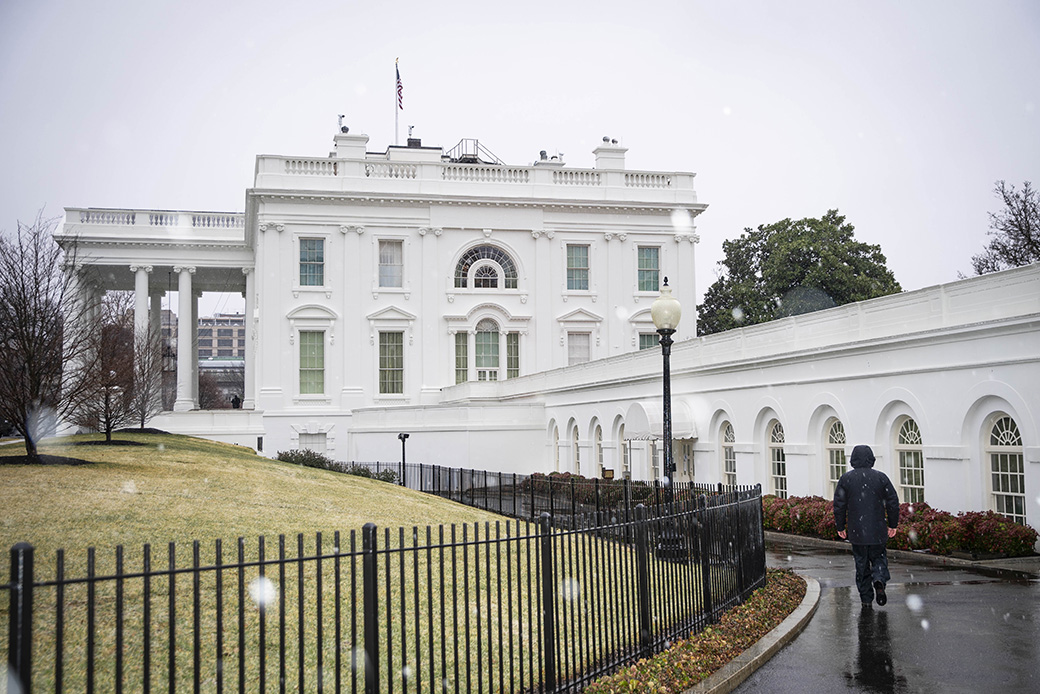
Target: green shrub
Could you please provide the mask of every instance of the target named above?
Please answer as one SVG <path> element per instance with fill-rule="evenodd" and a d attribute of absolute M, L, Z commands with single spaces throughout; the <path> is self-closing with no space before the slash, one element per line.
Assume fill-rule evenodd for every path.
<path fill-rule="evenodd" d="M 286 451 L 278 451 L 276 459 L 287 463 L 327 470 L 335 470 L 340 468 L 337 463 L 323 454 L 315 451 L 309 450 L 294 449 Z"/>
<path fill-rule="evenodd" d="M 389 469 L 385 469 L 375 474 L 369 467 L 355 463 L 347 467 L 341 469 L 341 471 L 351 475 L 373 479 L 393 484 L 398 484 L 398 475 L 396 471 Z"/>
<path fill-rule="evenodd" d="M 889 548 L 908 550 L 927 550 L 934 554 L 948 554 L 957 550 L 978 554 L 1004 554 L 1008 556 L 1023 556 L 1032 554 L 1038 536 L 1037 531 L 1028 526 L 1017 524 L 991 511 L 962 513 L 955 516 L 947 512 L 931 508 L 926 502 L 913 504 L 901 503 L 898 529 L 895 536 L 888 541 Z M 838 539 L 833 516 L 833 503 L 820 497 L 793 497 L 781 499 L 771 495 L 762 496 L 763 527 L 770 530 L 830 539 Z"/>

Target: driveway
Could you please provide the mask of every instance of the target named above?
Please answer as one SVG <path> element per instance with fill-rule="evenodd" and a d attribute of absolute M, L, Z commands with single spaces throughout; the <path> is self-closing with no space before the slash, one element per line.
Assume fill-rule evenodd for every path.
<path fill-rule="evenodd" d="M 786 567 L 818 579 L 822 587 L 818 609 L 803 632 L 740 686 L 736 692 L 973 692 L 1040 692 L 1040 579 L 1033 575 L 997 569 L 924 565 L 891 556 L 887 606 L 863 611 L 855 588 L 852 555 L 846 551 L 772 542 L 767 553 L 769 566 Z"/>

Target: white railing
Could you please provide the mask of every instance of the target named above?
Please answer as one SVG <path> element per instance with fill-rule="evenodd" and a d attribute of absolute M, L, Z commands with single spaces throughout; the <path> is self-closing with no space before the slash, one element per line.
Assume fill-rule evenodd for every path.
<path fill-rule="evenodd" d="M 285 159 L 285 173 L 292 175 L 302 175 L 335 176 L 338 174 L 338 162 L 328 159 L 298 159 Z"/>
<path fill-rule="evenodd" d="M 369 177 L 378 178 L 387 178 L 412 179 L 416 178 L 418 166 L 414 164 L 384 163 L 365 163 L 365 175 Z"/>
<path fill-rule="evenodd" d="M 527 168 L 495 166 L 450 164 L 442 166 L 442 180 L 515 183 L 528 183 L 530 178 L 530 172 Z"/>
<path fill-rule="evenodd" d="M 105 224 L 112 225 L 131 226 L 136 223 L 136 212 L 125 210 L 92 210 L 80 210 L 80 223 L 89 224 Z"/>
<path fill-rule="evenodd" d="M 192 214 L 192 227 L 199 228 L 242 228 L 244 225 L 244 216 L 237 214 L 222 214 L 218 213 L 208 214 Z"/>
<path fill-rule="evenodd" d="M 632 187 L 655 188 L 670 188 L 672 185 L 672 176 L 667 174 L 643 173 L 625 173 L 625 187 Z"/>
<path fill-rule="evenodd" d="M 584 170 L 553 170 L 553 184 L 566 185 L 600 186 L 602 180 L 600 172 Z"/>
<path fill-rule="evenodd" d="M 74 219 L 73 215 L 78 215 L 79 223 L 96 225 L 170 227 L 189 226 L 193 228 L 218 229 L 244 229 L 245 218 L 243 213 L 202 212 L 155 210 L 90 209 L 68 209 L 69 219 Z"/>

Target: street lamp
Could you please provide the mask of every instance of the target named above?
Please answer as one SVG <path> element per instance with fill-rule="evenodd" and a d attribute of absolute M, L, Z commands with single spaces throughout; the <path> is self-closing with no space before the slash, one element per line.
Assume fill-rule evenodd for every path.
<path fill-rule="evenodd" d="M 669 483 L 669 500 L 671 496 L 670 486 L 674 481 L 675 468 L 673 458 L 670 383 L 670 354 L 673 341 L 672 336 L 675 332 L 681 316 L 681 304 L 672 294 L 672 288 L 668 286 L 668 280 L 666 276 L 658 298 L 651 305 L 651 317 L 660 336 L 663 358 L 663 435 L 665 442 L 665 474 Z"/>
<path fill-rule="evenodd" d="M 670 354 L 673 341 L 672 336 L 675 332 L 681 316 L 681 304 L 674 296 L 665 276 L 659 297 L 651 305 L 651 317 L 659 335 L 663 358 L 663 436 L 665 443 L 665 474 L 667 479 L 666 500 L 669 506 L 668 513 L 673 512 L 675 466 L 673 460 L 672 427 L 670 383 Z M 669 518 L 664 525 L 657 549 L 657 555 L 659 559 L 681 563 L 685 563 L 689 557 L 682 534 L 676 527 L 674 518 Z"/>
<path fill-rule="evenodd" d="M 406 462 L 405 453 L 406 441 L 409 437 L 409 433 L 399 433 L 398 437 L 401 442 L 402 446 L 401 478 L 401 482 L 402 486 L 407 486 L 406 479 Z"/>

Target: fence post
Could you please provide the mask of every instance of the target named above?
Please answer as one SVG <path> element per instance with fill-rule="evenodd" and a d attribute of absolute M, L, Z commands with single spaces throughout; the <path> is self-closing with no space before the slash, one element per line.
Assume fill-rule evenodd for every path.
<path fill-rule="evenodd" d="M 701 495 L 698 501 L 699 529 L 698 533 L 703 604 L 705 617 L 708 623 L 714 622 L 711 590 L 710 569 L 710 551 L 709 522 L 706 496 Z"/>
<path fill-rule="evenodd" d="M 9 681 L 7 685 L 8 691 L 31 692 L 32 609 L 33 587 L 33 546 L 24 542 L 19 542 L 13 546 L 10 552 L 11 562 L 11 586 L 9 611 L 10 627 L 8 662 Z M 21 689 L 14 688 L 11 683 L 17 683 Z"/>
<path fill-rule="evenodd" d="M 643 656 L 649 655 L 651 643 L 651 625 L 649 567 L 649 548 L 647 510 L 643 504 L 638 504 L 635 509 L 635 553 L 637 573 L 637 600 L 639 609 L 640 643 Z"/>
<path fill-rule="evenodd" d="M 541 538 L 542 604 L 543 639 L 545 658 L 544 683 L 546 692 L 554 692 L 556 688 L 556 652 L 553 592 L 554 575 L 553 564 L 551 516 L 547 513 L 542 513 L 539 521 Z"/>
<path fill-rule="evenodd" d="M 368 523 L 363 526 L 363 560 L 362 564 L 363 582 L 364 642 L 365 658 L 365 694 L 379 694 L 379 636 L 378 613 L 378 565 L 376 551 L 377 528 L 374 523 Z"/>

